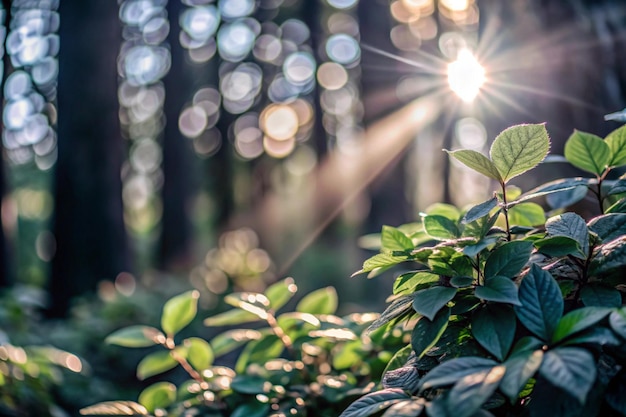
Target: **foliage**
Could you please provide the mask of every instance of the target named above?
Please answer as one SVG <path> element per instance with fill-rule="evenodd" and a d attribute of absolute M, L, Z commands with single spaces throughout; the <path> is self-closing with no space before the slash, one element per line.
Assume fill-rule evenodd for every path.
<path fill-rule="evenodd" d="M 360 333 L 379 317 L 375 313 L 353 314 L 343 317 L 336 316 L 337 294 L 332 287 L 321 288 L 300 299 L 294 310 L 279 313 L 291 301 L 298 290 L 292 278 L 287 278 L 268 287 L 264 293 L 237 292 L 226 295 L 224 301 L 235 308 L 209 317 L 203 322 L 208 326 L 218 326 L 222 331 L 209 340 L 193 336 L 181 336 L 181 332 L 197 315 L 199 292 L 195 290 L 185 292 L 170 299 L 164 305 L 159 326 L 134 325 L 121 328 L 109 335 L 105 341 L 110 344 L 137 349 L 151 348 L 137 365 L 136 374 L 142 380 L 150 379 L 153 383 L 142 391 L 137 401 L 106 401 L 81 409 L 83 415 L 147 415 L 172 416 L 187 415 L 230 416 L 299 415 L 336 416 L 357 396 L 369 392 L 380 377 L 393 352 L 409 341 L 399 330 L 390 337 L 383 338 L 383 330 L 358 337 Z M 179 382 L 171 371 L 176 368 L 184 370 L 186 376 Z M 252 327 L 223 330 L 225 326 L 237 326 L 254 322 Z M 168 380 L 154 381 L 153 377 L 165 373 Z"/>
<path fill-rule="evenodd" d="M 369 328 L 392 332 L 400 328 L 410 330 L 411 342 L 395 354 L 384 377 L 382 389 L 363 396 L 342 412 L 341 417 L 361 417 L 381 413 L 385 417 L 426 415 L 430 417 L 523 416 L 626 416 L 626 374 L 623 367 L 626 356 L 626 311 L 622 299 L 626 261 L 626 178 L 608 179 L 614 168 L 626 165 L 626 125 L 603 138 L 576 130 L 567 141 L 564 156 L 572 165 L 594 175 L 590 178 L 567 178 L 553 181 L 518 196 L 508 181 L 536 167 L 547 155 L 550 144 L 544 125 L 518 125 L 505 130 L 494 141 L 488 156 L 467 149 L 449 152 L 450 156 L 499 183 L 499 189 L 490 200 L 464 210 L 440 204 L 427 212 L 418 231 L 413 228 L 383 226 L 380 253 L 367 260 L 359 272 L 373 274 L 399 264 L 419 264 L 418 268 L 402 274 L 395 281 L 391 304 Z M 590 194 L 594 198 L 601 213 L 589 220 L 565 209 Z M 551 210 L 545 214 L 542 206 L 530 201 L 543 198 Z"/>

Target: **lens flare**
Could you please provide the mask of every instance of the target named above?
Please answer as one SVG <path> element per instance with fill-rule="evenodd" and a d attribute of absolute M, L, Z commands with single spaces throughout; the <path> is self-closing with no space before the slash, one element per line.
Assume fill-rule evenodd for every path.
<path fill-rule="evenodd" d="M 468 49 L 463 49 L 459 51 L 456 60 L 448 65 L 448 81 L 451 89 L 465 102 L 471 102 L 478 94 L 485 81 L 485 70 Z"/>

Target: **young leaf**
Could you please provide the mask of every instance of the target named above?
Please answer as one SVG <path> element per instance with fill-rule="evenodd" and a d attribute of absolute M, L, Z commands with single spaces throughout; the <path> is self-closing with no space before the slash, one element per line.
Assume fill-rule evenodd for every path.
<path fill-rule="evenodd" d="M 486 278 L 498 276 L 513 277 L 517 275 L 528 261 L 533 247 L 532 242 L 519 240 L 506 243 L 494 250 L 487 259 L 484 270 L 484 274 Z"/>
<path fill-rule="evenodd" d="M 137 375 L 138 379 L 143 380 L 150 377 L 170 370 L 177 366 L 178 362 L 174 359 L 169 351 L 157 351 L 146 356 L 140 361 L 137 367 Z"/>
<path fill-rule="evenodd" d="M 503 182 L 501 175 L 493 162 L 483 154 L 473 150 L 463 150 L 451 151 L 445 150 L 448 154 L 470 168 L 488 177 L 496 180 L 501 183 Z"/>
<path fill-rule="evenodd" d="M 544 124 L 528 125 L 521 125 L 510 127 L 499 134 L 494 141 L 490 150 L 490 157 L 499 172 L 503 182 L 507 182 L 511 179 L 537 166 L 547 156 L 550 146 L 550 142 L 548 134 Z"/>
<path fill-rule="evenodd" d="M 163 308 L 161 319 L 161 327 L 169 337 L 173 337 L 176 333 L 189 324 L 195 317 L 197 313 L 197 304 L 200 293 L 196 290 L 192 290 L 174 297 L 167 301 Z"/>
<path fill-rule="evenodd" d="M 270 302 L 269 306 L 273 311 L 277 311 L 282 307 L 294 296 L 297 291 L 297 287 L 293 278 L 290 277 L 270 285 L 266 290 L 264 294 Z"/>
<path fill-rule="evenodd" d="M 516 326 L 516 319 L 514 311 L 508 306 L 496 304 L 488 304 L 483 308 L 475 311 L 472 317 L 471 326 L 472 333 L 477 342 L 488 351 L 501 361 L 505 358 L 509 351 L 513 342 Z"/>
<path fill-rule="evenodd" d="M 412 241 L 408 236 L 398 229 L 390 226 L 383 225 L 381 237 L 382 247 L 383 250 L 392 251 L 405 251 L 415 249 Z"/>
<path fill-rule="evenodd" d="M 386 309 L 375 321 L 371 323 L 367 330 L 368 333 L 373 331 L 383 326 L 393 320 L 397 318 L 405 315 L 412 311 L 413 296 L 402 296 L 392 301 L 392 302 Z"/>
<path fill-rule="evenodd" d="M 418 313 L 426 317 L 431 321 L 433 320 L 438 311 L 448 303 L 455 296 L 457 289 L 455 288 L 439 286 L 436 286 L 418 291 L 413 296 L 413 309 Z"/>
<path fill-rule="evenodd" d="M 593 306 L 602 307 L 610 307 L 619 308 L 622 304 L 622 300 L 621 293 L 617 290 L 611 287 L 604 286 L 600 284 L 586 284 L 581 290 L 580 294 L 581 300 L 585 306 L 589 307 Z"/>
<path fill-rule="evenodd" d="M 150 413 L 154 413 L 157 408 L 165 409 L 176 400 L 176 387 L 174 384 L 167 382 L 157 382 L 143 390 L 139 395 L 138 400 Z"/>
<path fill-rule="evenodd" d="M 519 226 L 527 226 L 529 227 L 541 225 L 545 224 L 545 213 L 542 207 L 536 203 L 526 202 L 509 207 L 509 220 L 511 224 Z"/>
<path fill-rule="evenodd" d="M 336 290 L 331 286 L 319 289 L 312 292 L 303 297 L 296 306 L 296 311 L 311 314 L 333 314 L 336 312 L 338 304 L 338 298 Z"/>
<path fill-rule="evenodd" d="M 222 326 L 237 325 L 261 320 L 258 316 L 247 311 L 236 309 L 230 310 L 205 319 L 204 321 L 204 325 L 209 326 Z"/>
<path fill-rule="evenodd" d="M 581 348 L 573 347 L 563 347 L 545 352 L 543 361 L 539 370 L 542 376 L 554 385 L 564 390 L 569 393 L 578 400 L 580 404 L 584 404 L 588 393 L 596 377 L 597 369 L 595 361 L 592 355 L 588 351 Z"/>
<path fill-rule="evenodd" d="M 570 312 L 561 318 L 554 332 L 552 339 L 553 343 L 557 343 L 562 340 L 594 325 L 607 316 L 611 311 L 611 309 L 603 307 L 584 307 Z"/>
<path fill-rule="evenodd" d="M 463 218 L 462 223 L 466 224 L 477 220 L 489 214 L 491 210 L 497 206 L 498 202 L 497 198 L 495 196 L 490 199 L 484 202 L 469 209 Z"/>
<path fill-rule="evenodd" d="M 210 345 L 206 340 L 196 337 L 191 337 L 183 341 L 183 346 L 187 349 L 189 362 L 196 370 L 201 371 L 205 370 L 213 364 L 214 357 L 214 353 Z"/>
<path fill-rule="evenodd" d="M 518 295 L 521 305 L 515 307 L 515 311 L 518 318 L 523 325 L 535 335 L 544 340 L 550 340 L 553 333 L 563 313 L 564 303 L 560 289 L 554 278 L 548 273 L 534 263 L 527 275 L 525 275 L 521 282 Z"/>
<path fill-rule="evenodd" d="M 595 135 L 575 130 L 566 142 L 564 150 L 564 155 L 571 164 L 583 170 L 597 175 L 601 175 L 611 161 L 611 151 L 609 145 L 599 137 Z"/>
<path fill-rule="evenodd" d="M 485 281 L 485 285 L 475 287 L 475 296 L 483 300 L 510 304 L 515 305 L 520 305 L 520 302 L 518 294 L 518 286 L 510 278 L 501 276 L 497 276 L 489 278 Z"/>
<path fill-rule="evenodd" d="M 450 314 L 450 308 L 442 308 L 436 315 L 432 321 L 426 317 L 422 317 L 419 319 L 412 332 L 411 339 L 411 344 L 418 358 L 421 358 L 430 348 L 434 346 L 441 337 L 447 327 Z"/>
<path fill-rule="evenodd" d="M 603 242 L 608 242 L 621 236 L 626 235 L 626 214 L 618 213 L 613 213 L 599 216 L 590 221 L 588 225 L 589 229 L 597 234 L 601 238 Z"/>
<path fill-rule="evenodd" d="M 543 350 L 526 350 L 512 356 L 503 364 L 506 368 L 506 373 L 500 385 L 500 390 L 509 398 L 512 403 L 517 399 L 519 394 L 522 389 L 539 368 L 543 359 Z"/>
<path fill-rule="evenodd" d="M 108 401 L 104 402 L 101 402 L 91 406 L 80 409 L 80 415 L 93 415 L 114 416 L 118 415 L 127 416 L 149 416 L 150 414 L 146 408 L 140 404 L 132 401 Z"/>
<path fill-rule="evenodd" d="M 457 417 L 472 417 L 490 397 L 491 397 L 498 387 L 506 369 L 504 366 L 499 365 L 489 369 L 479 371 L 463 377 L 455 384 L 451 390 L 447 400 L 447 410 Z"/>
<path fill-rule="evenodd" d="M 260 339 L 262 335 L 259 331 L 250 329 L 236 329 L 227 331 L 216 336 L 211 340 L 210 344 L 213 350 L 214 356 L 218 357 L 228 353 L 234 350 L 250 341 Z"/>
<path fill-rule="evenodd" d="M 442 240 L 454 239 L 460 237 L 460 232 L 455 222 L 445 217 L 437 215 L 428 215 L 423 220 L 425 230 L 429 235 L 435 239 Z"/>
<path fill-rule="evenodd" d="M 116 331 L 111 334 L 105 339 L 105 343 L 126 347 L 147 347 L 162 343 L 165 341 L 165 337 L 161 331 L 153 327 L 138 325 L 123 328 Z"/>
<path fill-rule="evenodd" d="M 406 394 L 403 390 L 394 388 L 378 391 L 365 395 L 354 402 L 346 409 L 341 413 L 339 417 L 366 417 L 376 413 L 389 407 L 394 404 L 404 400 L 410 399 L 410 396 Z"/>
<path fill-rule="evenodd" d="M 353 276 L 362 273 L 371 271 L 377 268 L 392 266 L 409 260 L 408 256 L 395 256 L 391 254 L 387 253 L 380 253 L 370 258 L 365 261 L 361 270 L 354 273 Z"/>
<path fill-rule="evenodd" d="M 453 384 L 463 377 L 482 371 L 491 369 L 499 364 L 490 359 L 480 357 L 464 356 L 465 357 L 456 358 L 445 361 L 426 374 L 420 381 L 419 386 L 421 391 L 428 389 L 442 387 Z"/>
<path fill-rule="evenodd" d="M 589 250 L 589 235 L 587 226 L 584 220 L 578 214 L 568 212 L 548 219 L 545 225 L 547 233 L 551 236 L 564 236 L 572 238 L 579 243 L 582 252 L 581 255 L 585 257 Z"/>
<path fill-rule="evenodd" d="M 605 140 L 611 152 L 611 158 L 608 165 L 612 167 L 616 167 L 626 165 L 626 125 L 615 130 L 608 135 Z"/>
<path fill-rule="evenodd" d="M 268 310 L 270 307 L 270 301 L 265 295 L 257 293 L 247 292 L 237 292 L 226 295 L 224 298 L 225 303 L 258 316 L 262 321 L 268 318 Z"/>

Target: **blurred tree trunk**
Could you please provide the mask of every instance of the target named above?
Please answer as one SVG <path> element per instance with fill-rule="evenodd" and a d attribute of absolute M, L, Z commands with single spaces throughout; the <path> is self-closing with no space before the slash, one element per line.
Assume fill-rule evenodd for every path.
<path fill-rule="evenodd" d="M 57 242 L 57 250 L 53 262 L 50 284 L 51 307 L 50 315 L 61 316 L 66 314 L 73 297 L 96 290 L 99 280 L 111 280 L 129 267 L 121 194 L 120 170 L 124 154 L 118 115 L 116 62 L 121 40 L 117 1 L 87 1 L 71 2 L 63 1 L 60 6 L 61 24 L 59 33 L 62 44 L 59 57 L 58 120 L 58 161 L 56 169 L 54 234 Z"/>
<path fill-rule="evenodd" d="M 5 167 L 4 165 L 5 159 L 2 145 L 0 145 L 0 288 L 7 287 L 11 284 L 11 280 L 10 276 L 9 267 L 10 262 L 8 250 L 8 246 L 4 232 L 3 220 L 3 209 L 2 204 L 6 191 Z M 2 75 L 0 78 L 0 103 L 4 104 L 4 82 L 10 69 L 10 60 L 5 49 L 2 58 Z M 10 21 L 10 0 L 2 0 L 3 16 L 3 25 L 7 34 Z M 0 118 L 0 133 L 4 128 L 4 124 L 2 118 Z M 3 106 L 0 104 L 0 112 L 3 112 Z"/>

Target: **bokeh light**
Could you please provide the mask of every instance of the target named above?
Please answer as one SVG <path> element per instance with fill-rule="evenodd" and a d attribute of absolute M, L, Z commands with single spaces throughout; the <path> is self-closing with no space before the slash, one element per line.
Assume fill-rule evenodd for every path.
<path fill-rule="evenodd" d="M 485 81 L 485 70 L 468 49 L 462 49 L 459 52 L 456 60 L 448 65 L 448 81 L 451 89 L 465 102 L 471 102 L 478 94 Z"/>

